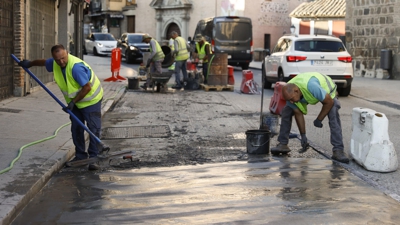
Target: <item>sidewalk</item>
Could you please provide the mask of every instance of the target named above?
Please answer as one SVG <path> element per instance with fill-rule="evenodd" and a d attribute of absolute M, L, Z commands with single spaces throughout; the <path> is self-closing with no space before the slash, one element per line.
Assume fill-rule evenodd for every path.
<path fill-rule="evenodd" d="M 0 185 L 0 224 L 9 224 L 14 218 L 32 198 L 37 192 L 41 190 L 54 173 L 57 173 L 74 154 L 74 146 L 72 142 L 69 121 L 69 116 L 62 110 L 60 105 L 43 89 L 23 97 L 13 97 L 0 102 L 0 125 L 3 129 L 0 130 L 0 156 L 2 160 L 0 162 L 0 170 L 6 170 L 14 159 L 15 163 L 10 170 L 1 174 Z M 99 78 L 102 82 L 104 93 L 102 108 L 102 116 L 122 96 L 129 81 L 113 82 L 103 82 L 102 80 L 111 76 L 109 65 L 99 64 L 95 61 L 96 56 L 92 59 L 86 60 L 92 67 Z M 64 103 L 64 99 L 57 85 L 53 83 L 46 86 L 59 99 Z M 121 68 L 121 74 L 131 76 L 136 73 L 131 68 Z M 27 144 L 50 137 L 49 140 L 25 147 L 24 149 L 20 148 Z M 51 138 L 55 133 L 55 131 L 63 126 L 55 137 Z M 20 149 L 23 149 L 19 159 L 15 160 L 19 153 Z"/>

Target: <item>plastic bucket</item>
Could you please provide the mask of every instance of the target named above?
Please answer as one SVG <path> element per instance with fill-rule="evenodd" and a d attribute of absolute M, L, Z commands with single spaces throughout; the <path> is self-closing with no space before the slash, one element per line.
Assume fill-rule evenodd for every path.
<path fill-rule="evenodd" d="M 128 89 L 139 89 L 139 79 L 136 77 L 128 77 Z"/>
<path fill-rule="evenodd" d="M 279 116 L 275 114 L 271 113 L 267 113 L 265 114 L 264 114 L 262 119 L 263 123 L 262 124 L 265 129 L 270 131 L 271 133 L 271 138 L 279 133 L 280 126 L 279 128 Z"/>
<path fill-rule="evenodd" d="M 268 154 L 270 149 L 270 131 L 266 130 L 249 130 L 245 132 L 246 136 L 246 141 L 247 153 L 252 154 Z"/>

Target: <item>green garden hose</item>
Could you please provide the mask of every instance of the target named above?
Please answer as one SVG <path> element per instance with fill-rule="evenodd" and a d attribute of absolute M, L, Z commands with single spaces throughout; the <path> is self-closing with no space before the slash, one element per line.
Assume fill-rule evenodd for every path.
<path fill-rule="evenodd" d="M 9 166 L 6 168 L 0 171 L 0 174 L 2 174 L 9 171 L 13 168 L 14 164 L 21 156 L 24 149 L 33 145 L 49 140 L 55 138 L 60 130 L 65 127 L 71 124 L 71 122 L 65 123 L 67 124 L 62 125 L 57 129 L 56 130 L 53 135 L 27 144 L 23 146 L 19 149 L 17 157 L 13 159 Z M 112 97 L 108 98 L 103 101 L 103 104 L 109 100 L 115 98 L 115 96 L 122 90 L 127 88 L 125 87 L 123 87 L 115 93 Z"/>

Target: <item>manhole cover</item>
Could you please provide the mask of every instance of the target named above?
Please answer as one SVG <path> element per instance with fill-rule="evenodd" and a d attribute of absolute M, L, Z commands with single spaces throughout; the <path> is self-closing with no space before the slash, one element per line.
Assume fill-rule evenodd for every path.
<path fill-rule="evenodd" d="M 118 127 L 112 127 L 104 128 L 102 131 L 102 139 L 119 139 L 142 138 L 166 138 L 170 136 L 170 129 L 168 125 L 159 125 L 157 126 L 140 126 Z"/>

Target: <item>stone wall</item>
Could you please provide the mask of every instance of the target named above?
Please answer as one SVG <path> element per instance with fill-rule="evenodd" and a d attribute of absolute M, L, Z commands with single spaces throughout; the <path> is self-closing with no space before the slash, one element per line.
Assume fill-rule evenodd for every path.
<path fill-rule="evenodd" d="M 346 0 L 346 45 L 353 58 L 354 75 L 356 76 L 383 79 L 390 77 L 394 79 L 400 79 L 400 59 L 399 55 L 400 49 L 400 29 L 399 25 L 400 21 L 400 1 L 394 0 Z M 393 54 L 393 59 L 391 65 L 391 69 L 387 70 L 381 69 L 381 50 L 392 50 Z"/>

